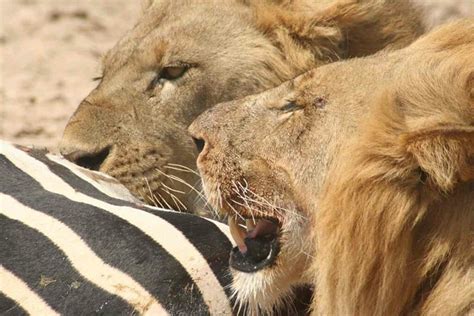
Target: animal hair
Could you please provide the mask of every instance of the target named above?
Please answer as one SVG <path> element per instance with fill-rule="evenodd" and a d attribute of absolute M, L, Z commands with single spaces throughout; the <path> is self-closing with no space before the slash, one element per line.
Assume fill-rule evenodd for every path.
<path fill-rule="evenodd" d="M 439 33 L 430 38 L 433 45 L 426 49 L 438 51 L 440 46 L 456 50 L 448 51 L 438 60 L 426 61 L 418 71 L 411 72 L 380 96 L 361 131 L 340 153 L 330 171 L 318 210 L 313 220 L 316 259 L 312 267 L 316 291 L 312 306 L 314 315 L 402 315 L 406 314 L 441 315 L 459 315 L 471 312 L 474 305 L 474 254 L 472 250 L 474 225 L 474 112 L 473 84 L 474 64 L 472 60 L 472 23 L 470 28 L 465 28 L 464 40 L 459 36 L 450 45 L 446 34 Z"/>
<path fill-rule="evenodd" d="M 418 10 L 405 0 L 394 2 L 383 0 L 342 0 L 340 1 L 321 1 L 317 3 L 309 1 L 247 1 L 254 9 L 255 20 L 258 28 L 270 37 L 283 52 L 287 59 L 302 71 L 308 69 L 308 65 L 313 64 L 315 59 L 330 62 L 345 58 L 362 56 L 372 54 L 384 48 L 400 48 L 406 46 L 419 36 L 424 30 Z"/>

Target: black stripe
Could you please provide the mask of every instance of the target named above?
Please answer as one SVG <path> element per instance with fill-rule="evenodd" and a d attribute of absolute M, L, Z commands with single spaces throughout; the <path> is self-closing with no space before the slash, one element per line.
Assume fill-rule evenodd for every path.
<path fill-rule="evenodd" d="M 53 173 L 59 177 L 77 191 L 87 195 L 94 198 L 104 201 L 111 204 L 123 206 L 129 206 L 137 208 L 135 204 L 130 202 L 112 197 L 102 192 L 96 188 L 90 183 L 77 176 L 75 173 L 68 168 L 51 160 L 45 156 L 45 152 L 38 150 L 33 149 L 25 152 L 27 154 L 45 164 L 49 169 Z"/>
<path fill-rule="evenodd" d="M 169 222 L 185 235 L 188 239 L 199 251 L 204 257 L 220 283 L 224 287 L 226 295 L 231 298 L 231 291 L 228 285 L 231 283 L 232 279 L 230 274 L 228 262 L 230 252 L 232 245 L 225 234 L 224 234 L 213 224 L 206 220 L 193 215 L 183 214 L 176 216 L 176 213 L 159 211 L 148 208 L 139 208 L 156 215 Z M 80 192 L 115 205 L 122 205 L 127 204 L 136 208 L 137 206 L 109 196 L 102 193 L 89 183 L 78 177 L 69 169 L 50 160 L 40 151 L 35 150 L 27 152 L 28 154 L 44 163 L 49 169 L 67 183 Z"/>
<path fill-rule="evenodd" d="M 28 315 L 28 313 L 23 309 L 13 300 L 6 296 L 1 292 L 0 293 L 0 315 L 5 316 L 19 316 Z"/>
<path fill-rule="evenodd" d="M 187 315 L 195 313 L 208 315 L 209 311 L 198 288 L 189 275 L 176 259 L 141 231 L 127 222 L 99 208 L 83 203 L 74 202 L 60 195 L 49 192 L 43 189 L 37 181 L 16 167 L 2 155 L 0 155 L 2 179 L 15 179 L 15 184 L 6 184 L 5 181 L 0 182 L 0 191 L 11 195 L 22 203 L 28 206 L 58 219 L 75 231 L 89 246 L 99 256 L 106 262 L 130 275 L 158 299 L 167 310 L 174 314 L 181 312 Z"/>
<path fill-rule="evenodd" d="M 120 298 L 104 291 L 85 279 L 73 268 L 63 252 L 41 233 L 17 221 L 0 214 L 0 251 L 1 255 L 0 262 L 5 268 L 21 279 L 54 310 L 63 314 L 74 315 L 97 313 L 118 314 L 130 314 L 134 309 Z M 4 305 L 0 307 L 0 311 L 4 309 Z M 45 282 L 55 280 L 51 283 Z"/>
<path fill-rule="evenodd" d="M 173 225 L 184 234 L 187 239 L 194 245 L 207 261 L 222 287 L 223 287 L 227 296 L 231 298 L 231 291 L 229 287 L 232 281 L 229 269 L 229 257 L 232 247 L 231 243 L 220 229 L 214 224 L 203 218 L 197 218 L 193 215 L 185 214 L 178 216 L 172 213 L 160 212 L 159 216 Z"/>

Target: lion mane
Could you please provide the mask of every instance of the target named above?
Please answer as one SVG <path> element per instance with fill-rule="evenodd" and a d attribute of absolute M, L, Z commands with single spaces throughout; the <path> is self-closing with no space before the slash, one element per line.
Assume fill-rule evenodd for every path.
<path fill-rule="evenodd" d="M 474 300 L 474 65 L 472 54 L 474 39 L 473 24 L 466 23 L 462 33 L 462 24 L 453 24 L 451 28 L 457 28 L 458 37 L 446 36 L 441 31 L 432 37 L 433 49 L 449 51 L 457 47 L 444 61 L 431 63 L 431 71 L 419 71 L 382 93 L 359 136 L 340 153 L 329 174 L 320 202 L 320 207 L 313 220 L 316 249 L 312 270 L 315 277 L 316 293 L 312 306 L 314 314 L 323 315 L 455 315 L 468 314 L 473 311 Z"/>

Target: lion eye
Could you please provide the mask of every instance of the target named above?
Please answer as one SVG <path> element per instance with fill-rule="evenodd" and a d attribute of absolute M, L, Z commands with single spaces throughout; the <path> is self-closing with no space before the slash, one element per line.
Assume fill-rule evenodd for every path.
<path fill-rule="evenodd" d="M 302 108 L 294 101 L 288 101 L 284 106 L 279 109 L 285 113 L 295 111 Z"/>
<path fill-rule="evenodd" d="M 167 80 L 169 81 L 178 79 L 183 76 L 190 67 L 189 65 L 180 65 L 178 66 L 170 66 L 162 68 L 161 72 L 158 74 L 156 76 L 150 83 L 146 89 L 148 91 L 153 90 L 156 86 L 158 84 L 162 84 Z"/>
<path fill-rule="evenodd" d="M 179 78 L 182 77 L 189 68 L 188 66 L 184 65 L 180 66 L 176 66 L 164 67 L 161 72 L 159 77 L 163 79 L 170 80 L 174 80 Z"/>

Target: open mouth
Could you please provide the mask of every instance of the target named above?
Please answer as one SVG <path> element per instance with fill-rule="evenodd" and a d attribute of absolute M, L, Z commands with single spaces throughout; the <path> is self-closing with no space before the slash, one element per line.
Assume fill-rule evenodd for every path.
<path fill-rule="evenodd" d="M 255 272 L 269 266 L 274 264 L 280 249 L 279 240 L 279 234 L 280 226 L 278 221 L 274 219 L 264 218 L 260 218 L 244 219 L 238 219 L 229 215 L 228 223 L 231 234 L 237 245 L 231 252 L 230 259 L 230 266 L 238 271 L 247 272 Z"/>

